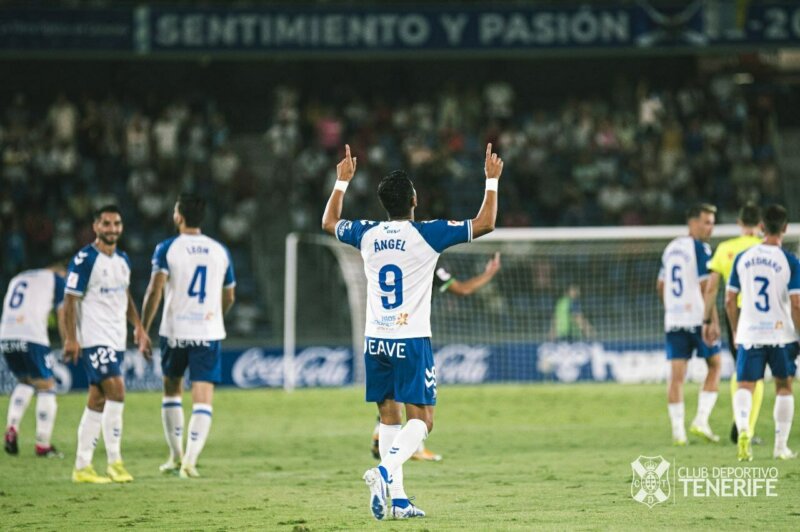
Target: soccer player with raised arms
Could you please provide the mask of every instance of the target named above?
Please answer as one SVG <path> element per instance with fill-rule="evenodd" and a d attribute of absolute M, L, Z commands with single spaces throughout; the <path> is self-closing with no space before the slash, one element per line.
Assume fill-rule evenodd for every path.
<path fill-rule="evenodd" d="M 196 464 L 210 431 L 214 385 L 221 381 L 221 342 L 226 336 L 223 317 L 233 305 L 235 297 L 235 280 L 232 260 L 226 247 L 210 237 L 203 235 L 200 228 L 204 214 L 205 202 L 199 197 L 189 194 L 181 194 L 173 210 L 173 221 L 180 235 L 157 244 L 152 260 L 152 273 L 142 307 L 144 330 L 149 331 L 164 292 L 165 301 L 160 328 L 164 393 L 161 412 L 165 436 L 170 452 L 167 462 L 160 467 L 162 472 L 178 472 L 181 478 L 199 478 Z M 183 376 L 188 366 L 192 389 L 192 414 L 188 427 L 186 454 L 183 453 L 182 443 L 184 419 L 182 404 Z"/>
<path fill-rule="evenodd" d="M 689 359 L 695 353 L 706 361 L 708 370 L 698 401 L 697 414 L 690 428 L 691 432 L 711 442 L 719 442 L 719 437 L 711 431 L 708 420 L 717 398 L 720 374 L 720 344 L 718 340 L 711 348 L 702 341 L 704 302 L 703 295 L 708 276 L 707 263 L 711 255 L 707 242 L 710 238 L 714 227 L 716 207 L 706 204 L 699 204 L 690 208 L 687 213 L 689 235 L 676 238 L 669 243 L 662 255 L 662 263 L 657 282 L 657 291 L 663 303 L 667 358 L 670 362 L 671 372 L 668 390 L 668 411 L 672 427 L 673 444 L 679 446 L 687 445 L 684 415 L 683 387 Z M 718 315 L 714 307 L 712 318 L 718 321 Z"/>
<path fill-rule="evenodd" d="M 115 205 L 107 205 L 97 210 L 94 215 L 93 229 L 97 240 L 79 251 L 69 264 L 65 292 L 65 331 L 64 358 L 73 362 L 82 357 L 89 384 L 87 405 L 79 424 L 76 463 L 71 479 L 77 483 L 90 483 L 131 482 L 133 478 L 124 467 L 121 450 L 125 385 L 120 368 L 125 354 L 127 334 L 126 320 L 134 326 L 134 337 L 140 351 L 148 360 L 151 355 L 150 341 L 142 327 L 137 310 L 129 291 L 131 269 L 127 255 L 116 248 L 123 229 L 121 213 Z M 108 460 L 107 477 L 98 475 L 92 465 L 93 453 L 102 430 Z"/>
<path fill-rule="evenodd" d="M 337 180 L 323 214 L 322 229 L 361 251 L 367 280 L 367 309 L 365 339 L 366 401 L 378 403 L 381 422 L 379 441 L 381 461 L 378 467 L 367 470 L 364 479 L 370 491 L 369 505 L 373 516 L 380 521 L 388 515 L 387 487 L 392 500 L 391 515 L 397 519 L 421 517 L 426 514 L 410 502 L 403 485 L 403 465 L 432 430 L 436 395 L 436 376 L 430 339 L 431 294 L 434 271 L 438 257 L 448 247 L 469 241 L 494 230 L 497 212 L 497 189 L 504 162 L 491 150 L 491 143 L 486 148 L 485 164 L 486 190 L 482 205 L 475 219 L 459 221 L 435 220 L 427 222 L 414 222 L 414 210 L 417 205 L 417 196 L 412 183 L 405 172 L 397 170 L 384 177 L 378 187 L 378 197 L 388 216 L 388 221 L 351 221 L 341 219 L 344 194 L 356 170 L 357 159 L 351 156 L 350 146 L 345 146 L 345 157 L 337 166 Z M 403 427 L 400 402 L 405 404 L 407 423 Z"/>
<path fill-rule="evenodd" d="M 5 297 L 0 325 L 0 346 L 9 368 L 19 381 L 10 397 L 4 444 L 5 451 L 13 455 L 18 454 L 18 441 L 19 425 L 32 396 L 36 391 L 36 439 L 35 452 L 38 457 L 64 457 L 50 442 L 57 410 L 52 364 L 47 326 L 50 313 L 55 308 L 62 345 L 64 338 L 63 304 L 65 282 L 63 264 L 56 264 L 48 268 L 23 271 L 11 279 Z"/>
<path fill-rule="evenodd" d="M 755 383 L 764 378 L 765 366 L 769 364 L 776 386 L 776 398 L 774 407 L 775 437 L 773 458 L 785 460 L 796 458 L 797 454 L 791 451 L 787 444 L 794 412 L 794 401 L 791 384 L 796 370 L 795 359 L 798 353 L 798 339 L 797 332 L 800 328 L 800 261 L 792 254 L 782 249 L 782 238 L 787 229 L 787 212 L 781 205 L 771 205 L 764 212 L 762 225 L 765 238 L 763 243 L 752 247 L 737 256 L 728 282 L 725 305 L 730 324 L 735 330 L 735 341 L 737 349 L 737 372 L 738 388 L 732 399 L 738 431 L 738 459 L 743 462 L 752 460 L 750 419 Z M 741 293 L 741 309 L 736 303 Z"/>

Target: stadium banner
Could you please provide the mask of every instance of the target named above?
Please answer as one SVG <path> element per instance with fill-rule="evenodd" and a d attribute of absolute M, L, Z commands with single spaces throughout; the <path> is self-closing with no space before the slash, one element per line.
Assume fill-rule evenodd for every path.
<path fill-rule="evenodd" d="M 97 9 L 87 8 L 65 9 L 30 8 L 0 9 L 0 52 L 96 52 L 158 56 L 307 54 L 349 55 L 363 53 L 403 55 L 408 53 L 539 52 L 566 50 L 642 50 L 681 47 L 694 48 L 776 46 L 800 43 L 800 4 L 796 2 L 757 3 L 710 0 L 663 8 L 657 1 L 600 5 L 477 5 L 473 6 L 423 5 L 397 7 L 301 6 L 295 5 L 203 8 L 155 4 L 129 8 Z"/>
<path fill-rule="evenodd" d="M 496 381 L 542 382 L 611 381 L 626 383 L 665 382 L 669 373 L 662 344 L 566 343 L 517 343 L 486 345 L 449 344 L 435 347 L 436 378 L 439 384 L 477 384 Z M 222 352 L 222 385 L 242 388 L 283 387 L 283 350 L 278 347 L 268 348 L 254 347 L 247 349 L 227 349 Z M 337 387 L 353 384 L 353 357 L 351 347 L 312 346 L 299 349 L 294 360 L 296 386 L 301 387 Z M 155 349 L 152 362 L 148 363 L 134 349 L 126 352 L 122 368 L 128 391 L 161 390 L 162 382 L 160 349 Z M 60 361 L 60 352 L 50 354 L 50 360 L 60 393 L 88 388 L 83 366 L 68 365 Z M 10 393 L 17 381 L 7 368 L 4 358 L 0 358 L 0 393 Z M 706 373 L 706 364 L 696 357 L 689 363 L 688 378 L 694 381 L 702 381 Z M 722 377 L 727 378 L 733 373 L 733 362 L 729 352 L 723 350 Z"/>
<path fill-rule="evenodd" d="M 12 51 L 43 52 L 131 52 L 133 40 L 133 12 L 129 9 L 69 9 L 63 8 L 42 9 L 32 8 L 28 9 L 16 8 L 14 9 L 0 9 L 0 50 L 5 52 Z"/>

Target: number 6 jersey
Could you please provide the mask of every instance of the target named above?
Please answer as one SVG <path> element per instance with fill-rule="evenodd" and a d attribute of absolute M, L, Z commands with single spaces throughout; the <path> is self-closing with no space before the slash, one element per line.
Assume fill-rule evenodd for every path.
<path fill-rule="evenodd" d="M 791 315 L 790 294 L 800 294 L 800 264 L 795 256 L 777 246 L 761 244 L 753 247 L 741 253 L 736 257 L 727 287 L 728 291 L 742 294 L 741 307 L 735 338 L 737 344 L 746 346 L 759 345 L 783 345 L 797 341 L 796 333 Z"/>
<path fill-rule="evenodd" d="M 152 271 L 166 274 L 165 298 L 159 334 L 170 339 L 215 341 L 226 338 L 222 308 L 222 289 L 235 285 L 234 269 L 230 255 L 226 247 L 215 240 L 202 234 L 194 235 L 182 234 L 166 240 L 157 245 L 152 260 Z"/>
<path fill-rule="evenodd" d="M 430 337 L 431 294 L 434 271 L 439 255 L 450 246 L 471 241 L 472 237 L 471 220 L 459 221 L 434 220 L 427 222 L 417 222 L 404 220 L 379 222 L 362 220 L 358 221 L 340 220 L 335 227 L 338 240 L 358 248 L 362 255 L 367 282 L 367 309 L 365 335 L 369 337 L 396 339 Z"/>
<path fill-rule="evenodd" d="M 688 329 L 701 326 L 703 321 L 704 301 L 700 283 L 705 280 L 709 275 L 707 264 L 711 256 L 710 248 L 707 244 L 688 236 L 676 238 L 671 241 L 662 254 L 662 263 L 658 279 L 664 282 L 664 305 L 665 313 L 664 320 L 665 330 Z"/>

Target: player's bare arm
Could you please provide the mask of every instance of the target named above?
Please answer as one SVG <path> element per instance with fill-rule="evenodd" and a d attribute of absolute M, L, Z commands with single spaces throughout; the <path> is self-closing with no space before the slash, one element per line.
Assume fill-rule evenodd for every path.
<path fill-rule="evenodd" d="M 473 239 L 493 231 L 495 227 L 497 212 L 497 185 L 503 169 L 503 161 L 497 154 L 492 152 L 492 145 L 489 143 L 486 150 L 485 167 L 484 167 L 487 186 L 483 202 L 477 215 L 472 221 Z"/>
<path fill-rule="evenodd" d="M 72 363 L 76 363 L 80 354 L 80 346 L 77 339 L 77 305 L 80 298 L 72 294 L 66 293 L 63 305 L 64 321 L 64 333 L 63 356 L 64 360 Z"/>
<path fill-rule="evenodd" d="M 129 291 L 128 292 L 128 296 L 127 319 L 130 324 L 134 326 L 134 340 L 139 350 L 145 358 L 148 361 L 152 359 L 152 354 L 151 341 L 148 334 L 145 330 L 141 321 L 133 299 Z"/>
<path fill-rule="evenodd" d="M 716 301 L 719 288 L 720 274 L 712 271 L 705 284 L 703 291 L 704 301 L 704 308 L 702 334 L 703 339 L 706 344 L 710 346 L 714 344 L 721 336 L 718 313 L 716 313 Z"/>
<path fill-rule="evenodd" d="M 223 314 L 227 314 L 232 307 L 235 301 L 235 287 L 232 286 L 223 288 L 222 297 L 222 308 Z"/>
<path fill-rule="evenodd" d="M 800 294 L 790 294 L 791 314 L 794 325 L 796 331 L 800 331 Z"/>
<path fill-rule="evenodd" d="M 659 298 L 663 305 L 664 299 L 664 283 L 660 278 L 657 282 L 656 288 L 657 292 Z"/>
<path fill-rule="evenodd" d="M 725 307 L 731 330 L 735 332 L 738 325 L 739 311 L 737 303 L 738 294 L 736 292 L 726 291 Z M 738 347 L 734 344 L 731 349 L 735 349 Z M 794 304 L 793 306 L 793 318 L 794 316 Z"/>
<path fill-rule="evenodd" d="M 496 274 L 500 268 L 500 253 L 496 252 L 492 258 L 487 263 L 484 272 L 463 282 L 456 280 L 448 286 L 448 291 L 457 295 L 466 296 L 471 294 L 487 284 Z"/>
<path fill-rule="evenodd" d="M 345 183 L 349 183 L 352 179 L 355 173 L 357 164 L 357 158 L 351 156 L 350 145 L 345 145 L 345 157 L 338 163 L 336 168 L 337 176 L 337 186 L 332 192 L 325 209 L 322 220 L 322 229 L 326 232 L 333 235 L 337 224 L 341 218 L 343 203 L 345 185 L 338 185 L 339 182 Z"/>
<path fill-rule="evenodd" d="M 146 335 L 149 331 L 160 305 L 164 288 L 167 278 L 167 274 L 160 271 L 156 271 L 152 273 L 144 298 L 142 306 L 142 325 Z"/>
<path fill-rule="evenodd" d="M 67 337 L 65 315 L 65 309 L 63 304 L 56 309 L 56 315 L 58 331 L 62 346 L 63 347 Z"/>

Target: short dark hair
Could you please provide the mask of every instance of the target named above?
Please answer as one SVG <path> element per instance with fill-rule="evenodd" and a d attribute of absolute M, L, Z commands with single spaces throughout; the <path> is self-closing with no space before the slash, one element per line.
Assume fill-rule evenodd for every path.
<path fill-rule="evenodd" d="M 772 204 L 765 209 L 763 217 L 764 230 L 767 235 L 778 235 L 782 234 L 783 230 L 787 223 L 788 219 L 788 215 L 786 210 L 783 206 L 776 204 Z"/>
<path fill-rule="evenodd" d="M 761 209 L 754 203 L 748 202 L 739 210 L 738 219 L 744 226 L 751 227 L 757 226 L 761 221 Z"/>
<path fill-rule="evenodd" d="M 122 215 L 120 210 L 117 205 L 113 204 L 107 204 L 95 210 L 93 214 L 95 222 L 101 218 L 104 213 L 114 213 Z"/>
<path fill-rule="evenodd" d="M 184 219 L 187 227 L 195 228 L 199 227 L 203 220 L 205 208 L 205 200 L 194 194 L 183 193 L 178 196 L 177 203 L 178 211 Z"/>
<path fill-rule="evenodd" d="M 692 206 L 687 210 L 686 215 L 686 219 L 687 221 L 698 218 L 702 213 L 716 214 L 717 210 L 716 206 L 708 203 L 699 203 Z"/>
<path fill-rule="evenodd" d="M 413 184 L 404 170 L 395 170 L 384 177 L 379 184 L 378 189 L 378 196 L 382 205 L 390 217 L 396 217 L 408 215 L 411 209 L 413 198 L 415 194 Z"/>

